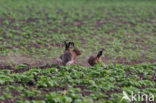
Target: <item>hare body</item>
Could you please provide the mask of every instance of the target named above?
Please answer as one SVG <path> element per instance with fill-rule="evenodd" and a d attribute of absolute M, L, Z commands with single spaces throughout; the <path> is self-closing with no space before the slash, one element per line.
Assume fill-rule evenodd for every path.
<path fill-rule="evenodd" d="M 63 66 L 70 64 L 72 64 L 72 53 L 69 51 L 65 51 L 64 54 L 61 55 L 60 58 L 62 65 L 65 65 Z"/>
<path fill-rule="evenodd" d="M 88 59 L 88 63 L 92 66 L 93 66 L 98 63 L 103 61 L 102 60 L 101 58 L 97 58 L 97 56 L 92 56 Z"/>
<path fill-rule="evenodd" d="M 101 50 L 101 52 L 100 50 L 96 56 L 93 56 L 89 57 L 88 62 L 91 66 L 93 66 L 100 62 L 104 64 L 106 63 L 103 63 L 101 56 L 102 56 L 103 50 Z"/>
<path fill-rule="evenodd" d="M 65 42 L 67 41 L 64 41 L 65 47 L 64 53 L 57 59 L 57 64 L 60 65 L 66 65 L 67 63 L 70 64 L 68 62 L 70 61 L 72 57 L 70 47 L 70 42 L 68 43 Z"/>

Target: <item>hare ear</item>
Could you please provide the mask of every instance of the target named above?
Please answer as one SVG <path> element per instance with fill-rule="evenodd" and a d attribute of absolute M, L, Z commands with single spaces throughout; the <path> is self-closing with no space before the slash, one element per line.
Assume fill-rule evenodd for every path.
<path fill-rule="evenodd" d="M 74 48 L 74 45 L 75 47 L 74 42 L 70 42 L 70 43 Z"/>
<path fill-rule="evenodd" d="M 64 40 L 65 48 L 67 46 L 67 42 L 65 41 Z"/>
<path fill-rule="evenodd" d="M 64 41 L 65 47 L 67 50 L 68 46 L 68 45 L 66 41 Z"/>
<path fill-rule="evenodd" d="M 68 42 L 67 47 L 68 49 L 70 46 L 71 42 Z"/>
<path fill-rule="evenodd" d="M 102 48 L 102 50 L 98 52 L 97 57 L 98 58 L 102 56 L 103 50 Z"/>

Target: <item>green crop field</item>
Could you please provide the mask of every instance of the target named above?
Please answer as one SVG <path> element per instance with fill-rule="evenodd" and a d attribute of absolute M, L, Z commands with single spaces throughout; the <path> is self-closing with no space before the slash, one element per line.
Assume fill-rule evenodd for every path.
<path fill-rule="evenodd" d="M 0 71 L 0 100 L 3 101 L 2 103 L 12 102 L 23 103 L 23 102 L 28 103 L 31 101 L 31 103 L 89 103 L 120 103 L 122 96 L 123 98 L 122 90 L 130 94 L 132 90 L 136 94 L 140 93 L 144 94 L 143 93 L 156 95 L 156 82 L 155 84 L 156 78 L 156 64 L 148 65 L 139 65 L 131 66 L 114 65 L 110 65 L 106 67 L 100 64 L 92 68 L 80 66 L 70 66 L 57 68 L 48 66 L 50 68 L 41 67 L 41 69 L 37 68 L 28 69 L 23 65 L 18 66 L 16 69 L 6 70 L 4 69 Z M 126 100 L 123 100 L 122 103 L 127 103 Z M 150 99 L 148 97 L 147 101 Z"/>
<path fill-rule="evenodd" d="M 126 100 L 121 101 L 123 95 L 123 91 L 130 95 L 131 91 L 135 93 L 153 94 L 156 102 L 156 0 L 0 0 L 0 103 L 12 103 L 16 102 L 19 103 L 65 103 L 112 103 L 129 102 Z M 64 41 L 73 41 L 82 53 L 77 59 L 76 65 L 58 67 L 56 64 L 56 59 L 64 52 Z M 93 67 L 90 67 L 86 60 L 91 56 L 103 48 L 105 49 L 103 53 L 102 58 L 107 65 L 99 64 Z"/>

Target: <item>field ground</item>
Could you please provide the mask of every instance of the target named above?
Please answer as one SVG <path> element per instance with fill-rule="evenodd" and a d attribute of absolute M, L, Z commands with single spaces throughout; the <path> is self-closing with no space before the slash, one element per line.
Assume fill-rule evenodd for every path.
<path fill-rule="evenodd" d="M 34 100 L 34 101 L 65 102 L 67 103 L 72 102 L 80 103 L 93 102 L 118 102 L 122 95 L 122 91 L 130 92 L 131 89 L 136 92 L 140 91 L 144 93 L 156 93 L 156 45 L 156 7 L 155 5 L 156 1 L 152 0 L 126 0 L 128 1 L 121 0 L 117 1 L 99 0 L 98 1 L 92 0 L 81 0 L 77 1 L 69 0 L 64 1 L 62 0 L 45 0 L 47 1 L 39 0 L 0 0 L 0 12 L 0 102 L 14 102 L 27 100 L 26 102 Z M 78 57 L 77 65 L 57 68 L 55 64 L 56 60 L 64 50 L 63 40 L 74 41 L 79 49 L 82 51 L 82 55 Z M 87 59 L 90 55 L 95 54 L 104 47 L 105 49 L 103 56 L 103 61 L 107 63 L 107 67 L 100 64 L 94 67 L 88 67 Z"/>

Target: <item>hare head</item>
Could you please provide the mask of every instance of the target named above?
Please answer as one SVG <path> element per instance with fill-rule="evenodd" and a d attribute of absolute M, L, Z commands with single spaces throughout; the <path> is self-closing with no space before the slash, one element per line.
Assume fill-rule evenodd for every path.
<path fill-rule="evenodd" d="M 74 49 L 73 48 L 73 52 L 78 56 L 81 55 L 81 51 L 76 47 L 75 46 L 74 42 L 70 42 L 70 43 Z"/>

